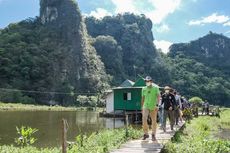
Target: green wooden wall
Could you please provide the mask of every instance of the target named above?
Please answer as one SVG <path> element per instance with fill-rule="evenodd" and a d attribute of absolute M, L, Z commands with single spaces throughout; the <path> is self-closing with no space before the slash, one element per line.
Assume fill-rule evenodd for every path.
<path fill-rule="evenodd" d="M 141 110 L 141 94 L 142 88 L 123 88 L 121 89 L 114 89 L 114 109 L 117 110 Z M 123 95 L 125 93 L 131 93 L 131 100 L 129 100 L 125 101 Z"/>

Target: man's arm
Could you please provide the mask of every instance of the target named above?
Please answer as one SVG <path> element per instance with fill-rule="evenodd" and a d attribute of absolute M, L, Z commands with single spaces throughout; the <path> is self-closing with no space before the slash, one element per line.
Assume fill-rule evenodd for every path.
<path fill-rule="evenodd" d="M 158 94 L 157 99 L 158 107 L 160 104 L 160 100 L 161 96 L 162 95 Z"/>
<path fill-rule="evenodd" d="M 141 108 L 143 108 L 145 98 L 146 97 L 142 96 L 141 104 Z"/>
<path fill-rule="evenodd" d="M 156 108 L 154 109 L 158 110 L 159 109 L 160 101 L 160 94 L 158 94 L 157 97 L 157 101 Z"/>

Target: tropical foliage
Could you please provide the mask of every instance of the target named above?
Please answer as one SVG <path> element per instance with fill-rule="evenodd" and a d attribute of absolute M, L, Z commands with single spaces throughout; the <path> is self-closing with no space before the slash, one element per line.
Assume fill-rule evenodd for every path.
<path fill-rule="evenodd" d="M 41 1 L 41 2 L 41 7 L 40 11 L 41 16 L 34 19 L 30 18 L 15 24 L 11 24 L 0 32 L 0 85 L 1 91 L 0 97 L 2 101 L 7 102 L 35 103 L 44 104 L 54 104 L 69 105 L 74 103 L 75 93 L 100 93 L 108 87 L 108 75 L 106 75 L 103 64 L 97 55 L 94 47 L 90 44 L 90 40 L 86 31 L 85 25 L 83 21 L 76 3 L 70 0 L 57 2 L 53 1 L 45 2 L 47 0 Z M 48 15 L 45 8 L 51 5 L 57 7 L 60 14 L 65 14 L 65 17 L 61 16 L 54 21 L 48 19 L 53 15 Z"/>
<path fill-rule="evenodd" d="M 56 0 L 53 1 L 43 0 L 41 2 L 40 16 L 35 18 L 30 18 L 15 24 L 11 24 L 5 28 L 0 30 L 0 100 L 6 102 L 16 102 L 27 103 L 72 105 L 77 103 L 77 95 L 83 95 L 88 96 L 94 93 L 95 95 L 100 94 L 110 86 L 108 85 L 116 86 L 126 79 L 130 79 L 134 81 L 138 75 L 144 76 L 149 75 L 155 80 L 153 81 L 161 86 L 169 85 L 178 90 L 181 94 L 190 98 L 196 96 L 206 99 L 212 104 L 230 106 L 230 65 L 229 58 L 230 40 L 228 37 L 210 32 L 208 35 L 188 43 L 173 44 L 170 48 L 170 52 L 166 55 L 157 50 L 153 42 L 154 40 L 151 21 L 143 15 L 136 15 L 127 13 L 114 16 L 107 16 L 100 20 L 93 17 L 82 18 L 80 11 L 76 3 L 71 0 L 64 1 Z M 54 7 L 59 8 L 48 12 L 46 8 L 52 8 Z"/>

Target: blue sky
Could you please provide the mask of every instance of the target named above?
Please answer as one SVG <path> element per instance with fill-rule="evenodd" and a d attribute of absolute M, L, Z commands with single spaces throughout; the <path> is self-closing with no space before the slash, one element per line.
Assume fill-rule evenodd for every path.
<path fill-rule="evenodd" d="M 166 52 L 169 45 L 173 43 L 186 42 L 196 39 L 205 35 L 210 31 L 221 33 L 226 36 L 230 37 L 230 0 L 77 0 L 82 14 L 95 16 L 97 18 L 101 18 L 106 15 L 114 15 L 118 13 L 131 12 L 137 14 L 144 14 L 153 21 L 153 35 L 155 40 L 154 42 L 157 48 L 162 48 L 163 51 Z M 39 15 L 39 0 L 0 0 L 0 28 L 4 28 L 10 23 L 18 22 L 29 17 L 34 17 Z"/>

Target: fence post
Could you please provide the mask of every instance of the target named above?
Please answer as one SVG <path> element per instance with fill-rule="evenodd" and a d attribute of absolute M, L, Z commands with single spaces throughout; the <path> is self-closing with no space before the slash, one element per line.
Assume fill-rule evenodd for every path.
<path fill-rule="evenodd" d="M 115 129 L 115 109 L 113 112 L 113 129 Z"/>
<path fill-rule="evenodd" d="M 66 124 L 65 119 L 62 119 L 62 131 L 61 129 L 62 133 L 62 153 L 67 153 L 67 145 L 66 132 L 67 132 L 66 128 Z"/>
<path fill-rule="evenodd" d="M 125 118 L 126 120 L 126 137 L 128 137 L 128 114 L 127 113 Z"/>

